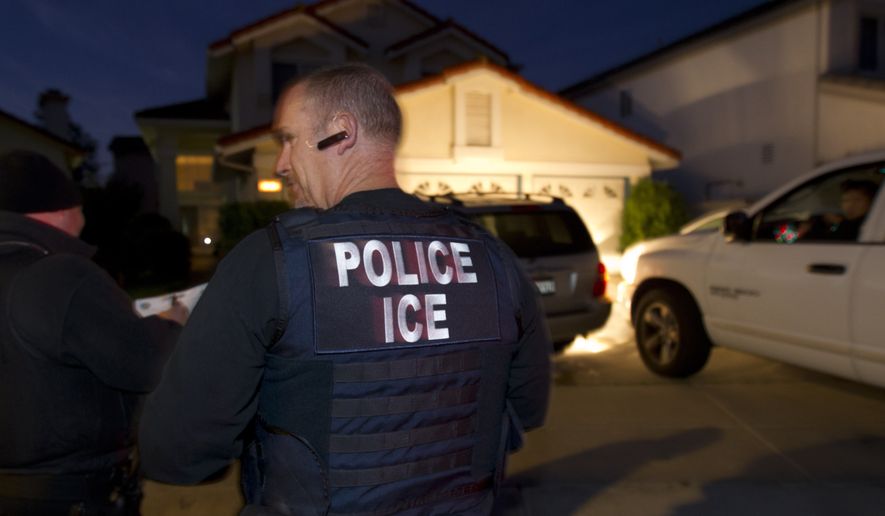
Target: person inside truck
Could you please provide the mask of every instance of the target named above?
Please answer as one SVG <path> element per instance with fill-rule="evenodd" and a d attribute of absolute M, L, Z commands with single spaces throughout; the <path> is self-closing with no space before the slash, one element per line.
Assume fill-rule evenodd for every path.
<path fill-rule="evenodd" d="M 841 191 L 840 204 L 841 213 L 827 213 L 813 217 L 806 222 L 799 232 L 800 240 L 807 241 L 815 241 L 819 240 L 828 241 L 856 241 L 862 225 L 871 206 L 879 185 L 870 180 L 847 179 L 840 184 Z"/>

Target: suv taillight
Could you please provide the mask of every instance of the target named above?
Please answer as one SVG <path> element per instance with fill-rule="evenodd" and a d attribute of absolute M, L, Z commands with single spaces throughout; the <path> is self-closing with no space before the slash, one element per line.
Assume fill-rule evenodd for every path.
<path fill-rule="evenodd" d="M 593 286 L 593 292 L 592 290 L 593 297 L 601 297 L 605 295 L 608 282 L 608 275 L 607 270 L 602 261 L 599 261 L 597 268 L 598 274 Z"/>

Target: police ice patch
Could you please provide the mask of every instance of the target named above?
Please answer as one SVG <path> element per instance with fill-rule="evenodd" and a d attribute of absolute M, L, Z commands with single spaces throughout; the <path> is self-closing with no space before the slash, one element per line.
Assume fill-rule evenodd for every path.
<path fill-rule="evenodd" d="M 308 241 L 314 302 L 315 346 L 317 353 L 333 353 L 448 344 L 499 339 L 500 335 L 496 286 L 487 250 L 483 241 L 445 237 L 361 236 L 357 238 L 339 238 Z"/>

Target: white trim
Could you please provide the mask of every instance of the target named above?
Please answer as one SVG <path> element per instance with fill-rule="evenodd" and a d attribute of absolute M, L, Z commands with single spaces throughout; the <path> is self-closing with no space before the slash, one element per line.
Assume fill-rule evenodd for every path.
<path fill-rule="evenodd" d="M 504 151 L 503 147 L 485 146 L 469 146 L 465 145 L 459 146 L 453 146 L 453 159 L 457 162 L 463 161 L 478 160 L 488 161 L 491 160 L 504 160 Z"/>
<path fill-rule="evenodd" d="M 186 129 L 197 128 L 220 129 L 230 129 L 230 121 L 216 120 L 158 118 L 142 118 L 136 117 L 137 125 L 141 125 L 155 127 L 174 127 Z"/>
<path fill-rule="evenodd" d="M 447 37 L 452 37 L 458 40 L 466 46 L 473 48 L 479 48 L 491 52 L 495 56 L 488 58 L 500 64 L 505 64 L 507 60 L 503 52 L 483 43 L 477 39 L 470 36 L 462 29 L 458 29 L 454 27 L 448 27 L 430 36 L 415 40 L 406 45 L 391 51 L 386 51 L 385 54 L 389 59 L 395 59 L 403 55 L 414 53 L 419 56 L 419 60 L 428 55 L 428 51 L 418 52 L 422 46 L 429 46 Z M 439 48 L 434 48 L 430 50 L 436 51 Z"/>
<path fill-rule="evenodd" d="M 216 145 L 216 153 L 227 156 L 251 149 L 256 149 L 261 142 L 272 140 L 272 135 L 269 131 L 268 133 L 256 136 L 237 142 L 226 145 Z"/>
<path fill-rule="evenodd" d="M 475 173 L 481 168 L 482 173 L 511 174 L 520 174 L 525 173 L 551 175 L 582 177 L 612 176 L 617 177 L 644 177 L 650 173 L 651 169 L 648 165 L 627 165 L 603 163 L 561 162 L 531 161 L 492 161 L 484 162 L 458 161 L 450 159 L 397 158 L 395 164 L 396 172 L 409 173 Z"/>
<path fill-rule="evenodd" d="M 843 82 L 836 79 L 823 78 L 820 82 L 820 93 L 823 94 L 844 97 L 885 104 L 885 87 L 879 85 L 873 86 L 866 86 L 862 84 L 853 84 L 849 82 Z M 857 78 L 858 82 L 863 82 L 863 78 Z"/>
<path fill-rule="evenodd" d="M 855 345 L 854 350 L 854 355 L 856 359 L 860 359 L 872 362 L 877 362 L 885 365 L 885 351 L 871 346 L 865 346 Z"/>
<path fill-rule="evenodd" d="M 345 42 L 346 46 L 357 49 L 364 53 L 368 51 L 368 47 L 364 46 L 315 18 L 301 12 L 297 12 L 269 24 L 251 30 L 238 36 L 231 38 L 229 45 L 235 47 L 241 47 L 261 38 L 268 38 L 269 47 L 277 46 L 281 41 L 287 41 L 301 36 L 288 34 L 290 27 L 302 21 L 306 22 L 310 26 L 330 35 L 336 39 Z M 305 36 L 309 40 L 315 39 L 317 35 Z"/>

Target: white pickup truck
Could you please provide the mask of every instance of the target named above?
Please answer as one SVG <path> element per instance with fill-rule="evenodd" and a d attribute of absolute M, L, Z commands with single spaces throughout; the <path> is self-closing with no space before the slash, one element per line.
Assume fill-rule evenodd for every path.
<path fill-rule="evenodd" d="M 625 251 L 621 269 L 625 287 L 621 297 L 628 303 L 642 360 L 649 369 L 664 376 L 683 377 L 696 373 L 707 363 L 712 345 L 728 347 L 879 386 L 885 387 L 885 194 L 880 193 L 885 174 L 885 151 L 830 163 L 790 183 L 746 209 L 727 214 L 719 229 L 705 229 L 643 242 Z"/>

